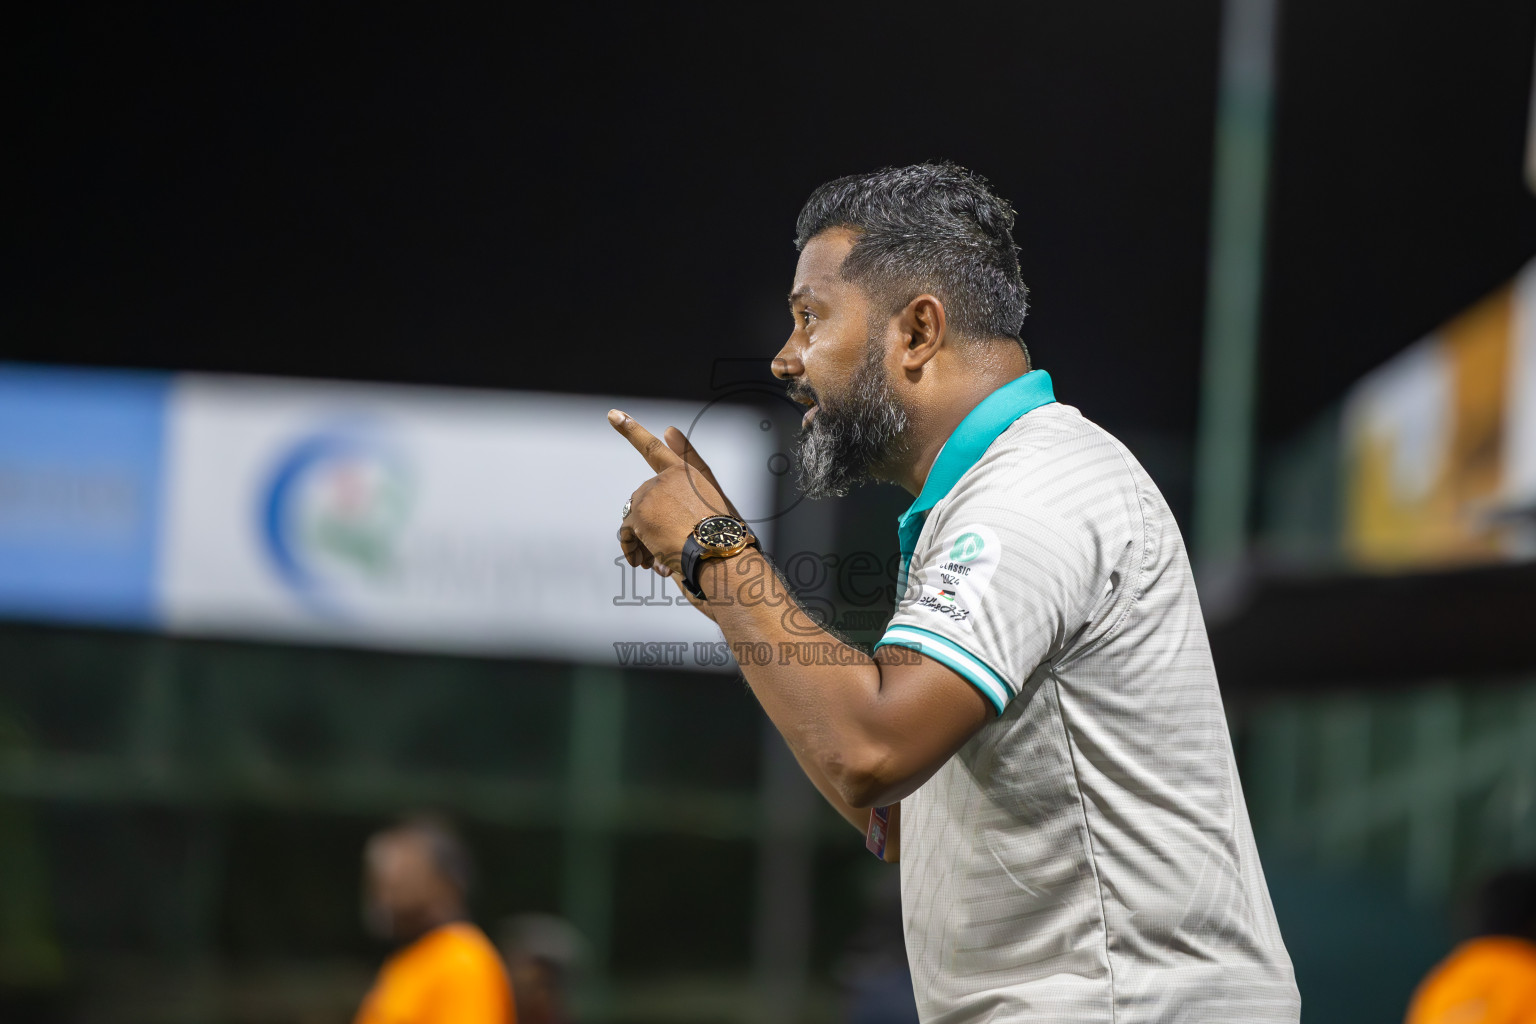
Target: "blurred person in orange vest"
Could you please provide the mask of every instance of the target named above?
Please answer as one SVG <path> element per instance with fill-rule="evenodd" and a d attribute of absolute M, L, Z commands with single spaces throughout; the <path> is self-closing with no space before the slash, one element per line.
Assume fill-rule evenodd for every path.
<path fill-rule="evenodd" d="M 1420 983 L 1410 1005 L 1406 1024 L 1536 1024 L 1536 868 L 1509 870 L 1490 879 L 1481 889 L 1479 901 L 1479 936 L 1461 944 Z"/>
<path fill-rule="evenodd" d="M 444 822 L 425 817 L 408 819 L 371 837 L 365 848 L 365 917 L 370 932 L 400 946 L 385 963 L 356 1015 L 355 1024 L 515 1024 L 516 1017 L 509 981 L 500 956 L 483 932 L 467 919 L 466 903 L 471 873 L 470 855 L 460 839 Z"/>

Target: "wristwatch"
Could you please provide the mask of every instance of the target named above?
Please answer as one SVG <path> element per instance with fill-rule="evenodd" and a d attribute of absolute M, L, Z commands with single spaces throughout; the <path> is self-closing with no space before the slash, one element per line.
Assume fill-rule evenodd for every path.
<path fill-rule="evenodd" d="M 750 547 L 758 548 L 759 544 L 744 521 L 732 515 L 713 515 L 701 520 L 684 542 L 681 552 L 681 585 L 697 600 L 708 600 L 698 583 L 701 564 L 705 559 L 719 559 L 731 557 Z"/>

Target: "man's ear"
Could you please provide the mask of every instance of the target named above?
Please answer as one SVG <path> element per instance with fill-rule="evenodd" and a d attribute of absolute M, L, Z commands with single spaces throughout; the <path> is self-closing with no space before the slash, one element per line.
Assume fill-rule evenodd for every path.
<path fill-rule="evenodd" d="M 942 300 L 929 293 L 924 293 L 911 300 L 898 316 L 898 328 L 905 344 L 901 357 L 901 368 L 907 372 L 919 371 L 935 355 L 946 339 L 946 315 Z"/>

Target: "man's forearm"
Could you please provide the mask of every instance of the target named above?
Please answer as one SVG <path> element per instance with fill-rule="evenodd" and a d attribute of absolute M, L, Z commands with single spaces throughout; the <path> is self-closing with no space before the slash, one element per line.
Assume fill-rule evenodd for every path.
<path fill-rule="evenodd" d="M 758 616 L 731 616 L 729 625 L 720 622 L 720 613 L 730 606 L 718 601 L 710 606 L 730 643 L 769 643 L 773 654 L 773 668 L 791 670 L 809 660 L 814 668 L 822 651 L 831 649 L 820 645 L 835 644 L 839 653 L 824 659 L 828 664 L 859 653 L 823 630 L 817 629 L 814 636 L 806 637 L 802 634 L 814 625 L 802 610 L 788 611 L 793 607 L 792 600 L 766 558 L 757 563 L 744 565 L 744 576 L 771 577 L 781 600 L 775 619 L 796 640 L 769 641 L 744 634 L 759 627 Z M 833 808 L 862 835 L 869 830 L 871 808 L 854 806 L 830 779 L 822 766 L 806 748 L 785 738 L 790 749 L 807 777 Z M 772 594 L 760 588 L 753 593 L 750 578 L 745 584 L 727 579 L 728 572 L 739 567 L 720 565 L 714 584 L 726 587 L 736 605 L 744 603 L 742 598 L 758 599 L 767 604 Z M 893 863 L 899 859 L 900 803 L 890 807 L 883 860 Z M 756 670 L 768 667 L 756 664 L 756 658 L 745 658 L 742 666 L 745 673 L 750 667 L 759 678 L 759 683 L 750 685 L 772 688 L 778 680 Z M 862 669 L 880 668 L 873 660 L 865 658 L 853 662 Z M 791 645 L 781 649 L 779 643 Z M 832 685 L 845 685 L 840 680 Z"/>
<path fill-rule="evenodd" d="M 732 559 L 711 565 L 703 581 L 705 592 L 713 595 L 708 608 L 737 656 L 746 680 L 810 778 L 851 822 L 863 828 L 857 817 L 881 795 L 882 769 L 889 753 L 880 729 L 881 668 L 872 657 L 846 644 L 816 624 L 794 600 L 768 560 L 754 550 Z M 748 656 L 747 644 L 760 656 Z"/>
<path fill-rule="evenodd" d="M 701 584 L 710 600 L 693 602 L 720 626 L 756 696 L 800 763 L 845 816 L 856 823 L 858 809 L 896 803 L 931 776 L 992 716 L 989 703 L 971 684 L 944 663 L 901 648 L 886 647 L 875 658 L 842 642 L 805 614 L 763 554 L 749 548 L 722 559 L 705 559 Z M 731 508 L 710 471 L 677 428 L 668 428 L 665 443 L 620 410 L 610 410 L 608 419 L 657 474 L 634 490 L 617 536 L 628 564 L 649 567 L 660 562 L 664 575 L 680 573 L 685 539 L 722 507 Z"/>

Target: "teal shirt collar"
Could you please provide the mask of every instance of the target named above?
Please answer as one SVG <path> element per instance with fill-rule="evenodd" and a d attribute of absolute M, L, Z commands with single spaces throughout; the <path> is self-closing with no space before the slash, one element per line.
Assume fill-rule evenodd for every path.
<path fill-rule="evenodd" d="M 1045 370 L 1034 370 L 997 389 L 980 402 L 959 424 L 943 446 L 930 469 L 919 496 L 897 522 L 901 549 L 902 585 L 904 589 L 906 569 L 914 552 L 927 512 L 950 492 L 958 481 L 982 456 L 1001 433 L 1022 416 L 1055 400 L 1050 376 Z"/>

